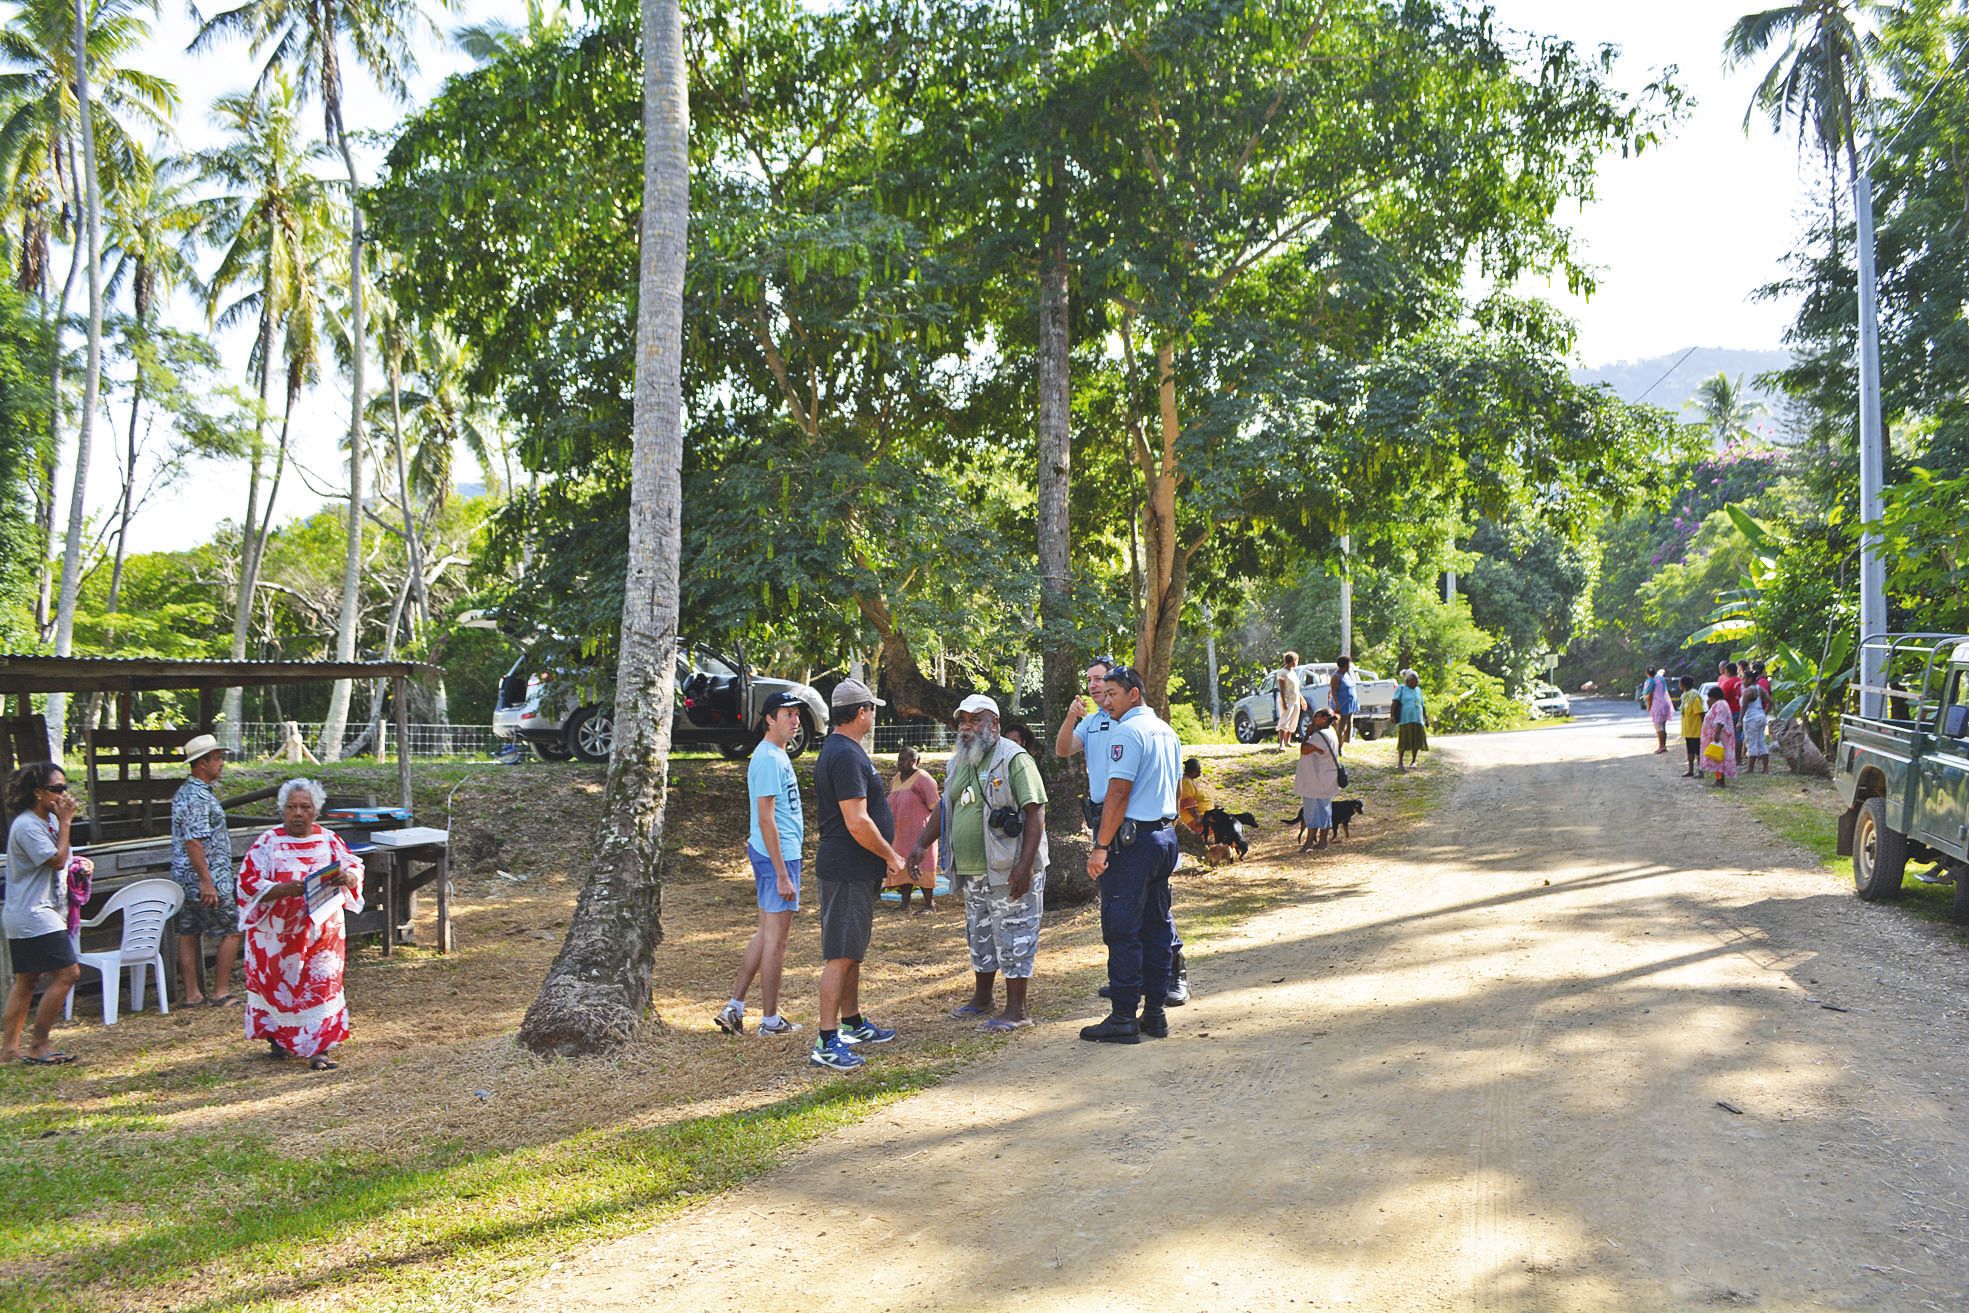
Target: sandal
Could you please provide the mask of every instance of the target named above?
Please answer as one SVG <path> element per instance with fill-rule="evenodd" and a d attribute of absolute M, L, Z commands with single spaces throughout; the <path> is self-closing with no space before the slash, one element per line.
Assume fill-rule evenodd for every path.
<path fill-rule="evenodd" d="M 310 1070 L 316 1072 L 333 1070 L 337 1069 L 338 1064 L 324 1055 L 317 1055 L 310 1060 L 309 1065 Z"/>
<path fill-rule="evenodd" d="M 997 1017 L 993 1017 L 980 1025 L 978 1029 L 983 1032 L 998 1033 L 1007 1033 L 1018 1029 L 1032 1026 L 1033 1022 L 1030 1017 L 1014 1021 Z"/>
<path fill-rule="evenodd" d="M 64 1052 L 55 1051 L 42 1056 L 27 1054 L 21 1055 L 20 1062 L 27 1065 L 44 1066 L 57 1066 L 73 1064 L 76 1060 L 75 1055 Z"/>
<path fill-rule="evenodd" d="M 207 996 L 203 1001 L 204 1006 L 218 1008 L 229 1006 L 238 1001 L 237 996 L 231 993 L 217 996 Z"/>
<path fill-rule="evenodd" d="M 985 1016 L 989 1014 L 991 1008 L 978 1006 L 968 1002 L 952 1010 L 951 1016 L 958 1019 L 966 1019 Z"/>

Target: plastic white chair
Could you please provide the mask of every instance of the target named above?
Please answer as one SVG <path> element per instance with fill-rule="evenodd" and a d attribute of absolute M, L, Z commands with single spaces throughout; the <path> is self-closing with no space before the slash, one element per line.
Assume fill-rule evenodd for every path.
<path fill-rule="evenodd" d="M 131 1011 L 143 1011 L 146 967 L 155 971 L 158 1004 L 162 1016 L 169 1013 L 164 960 L 160 946 L 171 920 L 184 903 L 184 891 L 171 879 L 149 879 L 135 882 L 116 891 L 96 916 L 82 922 L 83 929 L 98 926 L 119 913 L 124 917 L 121 947 L 114 951 L 77 953 L 80 964 L 97 970 L 103 978 L 102 999 L 105 1026 L 117 1024 L 120 977 L 124 969 L 130 969 Z M 73 990 L 65 1007 L 65 1016 L 72 1016 Z"/>

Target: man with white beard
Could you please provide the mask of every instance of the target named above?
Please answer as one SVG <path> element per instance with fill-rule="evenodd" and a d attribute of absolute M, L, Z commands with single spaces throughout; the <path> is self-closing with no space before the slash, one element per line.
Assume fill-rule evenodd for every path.
<path fill-rule="evenodd" d="M 1033 974 L 1042 913 L 1045 869 L 1048 858 L 1044 812 L 1047 796 L 1037 764 L 1019 744 L 1000 735 L 1000 712 L 993 698 L 973 694 L 958 706 L 958 741 L 946 769 L 944 796 L 949 832 L 945 837 L 943 815 L 932 814 L 908 856 L 909 871 L 916 873 L 929 846 L 943 838 L 953 879 L 962 884 L 970 953 L 975 976 L 973 997 L 954 1011 L 959 1018 L 986 1017 L 992 1009 L 996 976 L 1002 971 L 1006 978 L 1005 1008 L 982 1022 L 979 1029 L 1008 1032 L 1031 1024 L 1027 1008 L 1027 989 Z"/>

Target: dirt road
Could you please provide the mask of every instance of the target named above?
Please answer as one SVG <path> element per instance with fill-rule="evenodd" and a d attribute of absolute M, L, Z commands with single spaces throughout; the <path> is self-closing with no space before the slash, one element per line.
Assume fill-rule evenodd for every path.
<path fill-rule="evenodd" d="M 1057 1024 L 678 1221 L 574 1257 L 515 1303 L 529 1308 L 1206 1310 L 1311 1308 L 1414 1309 L 1963 1308 L 1969 1299 L 1969 955 L 1946 930 L 1863 904 L 1711 792 L 1678 778 L 1638 718 L 1623 716 L 1568 728 L 1443 742 L 1462 779 L 1435 821 L 1371 858 L 1340 861 L 1315 897 L 1258 918 L 1193 962 L 1200 997 L 1173 1017 L 1172 1037 L 1132 1048 L 1088 1045 Z"/>

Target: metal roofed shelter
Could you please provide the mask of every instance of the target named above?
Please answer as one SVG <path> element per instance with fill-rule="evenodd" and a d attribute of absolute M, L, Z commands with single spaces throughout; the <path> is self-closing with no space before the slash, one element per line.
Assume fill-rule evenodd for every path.
<path fill-rule="evenodd" d="M 213 712 L 218 694 L 225 689 L 300 684 L 342 679 L 391 680 L 401 807 L 411 807 L 406 686 L 411 677 L 438 674 L 434 667 L 411 662 L 173 660 L 158 658 L 68 657 L 0 654 L 0 710 L 11 696 L 13 707 L 0 734 L 0 774 L 46 757 L 44 719 L 31 711 L 31 693 L 105 694 L 115 698 L 117 712 L 115 729 L 85 728 L 82 744 L 90 805 L 88 824 L 91 843 L 152 833 L 168 827 L 170 798 L 182 780 L 152 777 L 152 766 L 177 761 L 180 745 L 196 734 L 213 732 Z M 136 692 L 197 692 L 199 705 L 196 724 L 172 730 L 141 730 L 132 726 L 132 701 Z"/>
<path fill-rule="evenodd" d="M 391 680 L 400 804 L 408 812 L 412 801 L 406 686 L 411 677 L 439 674 L 435 667 L 413 662 L 253 661 L 77 657 L 0 654 L 0 777 L 24 764 L 49 759 L 44 717 L 33 712 L 29 696 L 36 693 L 103 694 L 116 700 L 116 729 L 85 728 L 81 746 L 88 785 L 87 842 L 77 848 L 98 860 L 95 903 L 131 880 L 157 875 L 168 863 L 171 798 L 183 781 L 182 771 L 155 775 L 153 767 L 182 765 L 181 748 L 194 735 L 213 732 L 213 710 L 223 689 L 302 684 L 339 679 Z M 449 868 L 447 847 L 440 841 L 384 850 L 382 899 L 349 926 L 350 934 L 381 933 L 386 954 L 407 930 L 417 888 L 434 882 L 438 894 L 438 950 L 449 951 Z M 197 723 L 171 729 L 138 729 L 133 726 L 133 700 L 139 692 L 187 692 L 198 694 Z M 370 826 L 363 824 L 350 837 L 367 852 Z M 268 789 L 233 800 L 229 807 L 271 795 Z M 250 835 L 232 830 L 236 857 Z M 0 943 L 0 973 L 11 973 L 4 943 Z"/>

